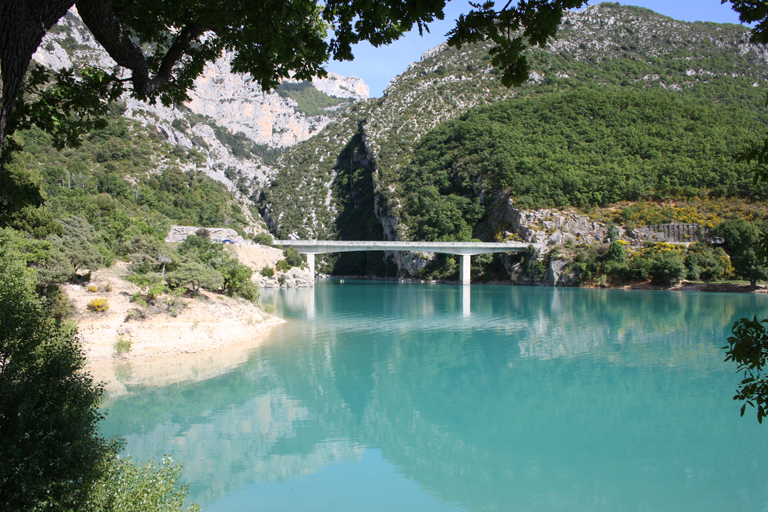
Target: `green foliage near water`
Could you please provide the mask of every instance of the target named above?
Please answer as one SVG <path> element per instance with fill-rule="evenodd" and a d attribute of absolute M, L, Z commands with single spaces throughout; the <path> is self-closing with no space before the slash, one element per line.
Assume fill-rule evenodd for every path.
<path fill-rule="evenodd" d="M 606 284 L 607 280 L 620 283 L 629 281 L 650 282 L 662 286 L 671 286 L 685 279 L 692 280 L 718 280 L 731 276 L 733 271 L 728 255 L 722 248 L 715 248 L 703 243 L 692 243 L 688 247 L 660 242 L 646 244 L 643 248 L 628 249 L 623 242 L 613 242 L 609 245 L 582 246 L 569 251 L 569 256 L 556 254 L 552 256 L 571 259 L 571 269 L 578 277 L 579 283 L 591 283 Z"/>
<path fill-rule="evenodd" d="M 27 267 L 24 255 L 11 244 L 2 244 L 0 248 L 0 342 L 0 507 L 4 510 L 62 510 L 75 509 L 87 499 L 89 485 L 100 477 L 99 463 L 112 449 L 111 442 L 99 436 L 98 423 L 101 418 L 98 407 L 102 392 L 84 371 L 85 360 L 74 325 L 57 321 L 51 313 L 52 303 L 37 295 L 35 272 Z"/>
<path fill-rule="evenodd" d="M 193 293 L 198 293 L 201 288 L 213 291 L 220 289 L 224 283 L 223 276 L 214 269 L 200 263 L 194 261 L 184 262 L 179 264 L 177 269 L 169 273 L 166 279 L 170 286 L 175 288 L 182 287 L 188 287 Z"/>
<path fill-rule="evenodd" d="M 759 321 L 756 316 L 751 319 L 745 318 L 736 321 L 732 328 L 732 335 L 727 339 L 728 345 L 722 348 L 726 350 L 725 362 L 733 361 L 738 364 L 737 371 L 743 374 L 743 379 L 737 389 L 737 394 L 732 398 L 744 402 L 740 411 L 743 417 L 747 404 L 756 410 L 758 422 L 762 423 L 763 418 L 768 416 L 768 376 L 765 371 L 765 367 L 768 360 L 768 332 L 765 325 L 768 320 Z"/>
<path fill-rule="evenodd" d="M 742 219 L 725 221 L 713 229 L 712 235 L 723 240 L 723 247 L 730 255 L 736 275 L 750 281 L 751 285 L 755 286 L 758 280 L 768 280 L 768 263 L 759 254 L 760 233 L 765 232 L 768 227 L 767 222 L 749 223 Z"/>
<path fill-rule="evenodd" d="M 159 464 L 153 461 L 141 464 L 133 461 L 130 457 L 120 459 L 113 458 L 106 462 L 103 476 L 94 486 L 87 507 L 83 508 L 84 512 L 199 512 L 200 507 L 195 504 L 184 506 L 189 486 L 179 484 L 183 470 L 181 464 L 175 464 L 168 458 L 164 458 Z"/>
<path fill-rule="evenodd" d="M 142 284 L 151 291 L 154 283 L 162 287 L 161 271 L 164 267 L 169 271 L 164 278 L 170 287 L 178 289 L 187 289 L 196 294 L 201 289 L 223 293 L 231 297 L 241 297 L 252 302 L 257 302 L 259 298 L 258 288 L 251 280 L 254 271 L 247 266 L 242 264 L 225 250 L 224 245 L 215 243 L 202 236 L 190 235 L 176 250 L 167 247 L 151 248 L 152 254 L 135 253 L 130 256 L 134 263 L 131 268 L 135 274 L 130 279 L 137 284 Z"/>
<path fill-rule="evenodd" d="M 278 261 L 275 266 L 277 271 L 285 273 L 292 268 L 297 267 L 302 267 L 304 263 L 304 257 L 298 253 L 296 249 L 292 247 L 287 247 L 283 252 L 285 258 Z M 269 277 L 264 274 L 265 267 L 262 271 L 262 275 Z M 279 277 L 284 279 L 284 275 Z"/>
<path fill-rule="evenodd" d="M 75 324 L 63 318 L 62 297 L 51 288 L 45 297 L 38 293 L 40 279 L 31 265 L 44 259 L 47 245 L 40 241 L 32 242 L 6 228 L 2 230 L 0 249 L 0 351 L 0 509 L 12 512 L 83 510 L 91 512 L 126 511 L 144 512 L 198 510 L 196 506 L 184 507 L 187 488 L 178 484 L 181 468 L 165 460 L 160 467 L 153 463 L 138 466 L 129 459 L 118 459 L 121 442 L 101 437 L 99 423 L 103 416 L 99 409 L 103 391 L 84 370 L 85 360 Z"/>

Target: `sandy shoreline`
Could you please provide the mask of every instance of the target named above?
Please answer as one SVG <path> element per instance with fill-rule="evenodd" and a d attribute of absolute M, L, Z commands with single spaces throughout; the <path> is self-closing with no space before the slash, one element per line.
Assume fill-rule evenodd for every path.
<path fill-rule="evenodd" d="M 194 298 L 182 297 L 183 307 L 175 306 L 176 314 L 167 307 L 144 308 L 147 313 L 144 319 L 137 319 L 128 313 L 133 309 L 142 308 L 130 297 L 140 289 L 124 279 L 128 273 L 126 263 L 119 263 L 112 267 L 93 273 L 90 282 L 82 285 L 65 285 L 64 289 L 77 310 L 75 316 L 87 361 L 87 369 L 97 381 L 105 382 L 109 394 L 125 392 L 125 385 L 164 385 L 191 379 L 208 378 L 224 372 L 245 360 L 246 355 L 266 339 L 271 328 L 286 321 L 247 301 L 205 292 Z M 101 313 L 89 311 L 88 304 L 92 299 L 107 299 L 110 309 Z M 118 352 L 118 341 L 131 349 Z"/>
<path fill-rule="evenodd" d="M 129 387 L 160 387 L 185 382 L 206 380 L 224 374 L 245 363 L 256 348 L 262 345 L 269 335 L 269 330 L 265 330 L 248 341 L 228 344 L 215 348 L 185 353 L 174 353 L 146 358 L 118 359 L 88 363 L 86 369 L 97 382 L 103 383 L 107 396 L 116 396 L 127 394 Z"/>

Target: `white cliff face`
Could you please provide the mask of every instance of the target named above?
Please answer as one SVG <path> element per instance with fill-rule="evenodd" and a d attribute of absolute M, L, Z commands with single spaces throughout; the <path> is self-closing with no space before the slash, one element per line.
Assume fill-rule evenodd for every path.
<path fill-rule="evenodd" d="M 193 148 L 204 156 L 205 162 L 197 164 L 197 168 L 203 170 L 211 177 L 226 184 L 234 192 L 236 185 L 226 178 L 223 170 L 233 166 L 244 175 L 263 185 L 275 172 L 256 155 L 240 158 L 217 136 L 214 126 L 224 128 L 232 134 L 243 133 L 248 140 L 244 142 L 276 148 L 285 148 L 306 140 L 322 130 L 332 119 L 334 109 L 328 109 L 328 114 L 309 117 L 299 111 L 297 102 L 273 92 L 267 93 L 246 74 L 235 74 L 230 71 L 232 54 L 224 54 L 216 61 L 208 64 L 190 92 L 190 101 L 185 105 L 189 110 L 138 101 L 126 94 L 123 98 L 126 107 L 125 116 L 153 129 L 164 136 L 168 142 L 189 149 Z M 34 62 L 51 69 L 58 70 L 84 64 L 110 70 L 117 65 L 98 44 L 77 15 L 74 7 L 46 36 L 33 57 Z M 312 83 L 318 90 L 332 96 L 356 100 L 368 98 L 368 86 L 361 79 L 329 73 L 327 77 L 314 79 Z M 207 117 L 206 122 L 186 123 L 189 112 Z"/>
<path fill-rule="evenodd" d="M 208 116 L 217 124 L 228 129 L 232 133 L 242 132 L 255 143 L 277 147 L 292 146 L 313 136 L 325 127 L 331 120 L 330 114 L 308 117 L 298 111 L 298 105 L 292 98 L 285 98 L 273 92 L 265 92 L 246 74 L 236 74 L 229 71 L 233 53 L 225 53 L 218 60 L 207 65 L 189 93 L 190 101 L 185 104 L 193 113 Z M 113 68 L 115 63 L 78 21 L 69 17 L 61 22 L 66 31 L 48 34 L 32 59 L 39 64 L 54 70 L 71 67 L 74 63 L 83 62 L 103 68 Z M 358 77 L 346 77 L 330 72 L 326 78 L 314 78 L 311 83 L 320 91 L 339 98 L 366 99 L 369 93 L 369 86 Z M 137 109 L 147 111 L 161 118 L 172 119 L 178 116 L 168 112 L 172 107 L 133 101 Z M 69 52 L 61 43 L 67 37 L 71 38 Z M 126 94 L 125 101 L 131 101 Z"/>
<path fill-rule="evenodd" d="M 194 112 L 211 117 L 218 124 L 227 128 L 234 133 L 241 132 L 256 143 L 279 147 L 292 146 L 314 135 L 330 122 L 330 117 L 326 115 L 307 117 L 297 111 L 298 104 L 290 98 L 284 98 L 275 93 L 266 93 L 247 75 L 230 73 L 231 54 L 224 54 L 220 59 L 207 65 L 203 73 L 195 82 L 195 88 L 189 93 L 191 100 L 185 104 Z"/>
<path fill-rule="evenodd" d="M 33 54 L 32 58 L 34 62 L 47 68 L 57 71 L 64 68 L 69 68 L 73 65 L 67 53 L 58 41 L 47 38 L 38 50 Z"/>
<path fill-rule="evenodd" d="M 312 85 L 320 91 L 330 96 L 341 98 L 349 98 L 357 100 L 369 99 L 369 87 L 360 77 L 346 77 L 329 71 L 325 78 L 312 78 Z"/>

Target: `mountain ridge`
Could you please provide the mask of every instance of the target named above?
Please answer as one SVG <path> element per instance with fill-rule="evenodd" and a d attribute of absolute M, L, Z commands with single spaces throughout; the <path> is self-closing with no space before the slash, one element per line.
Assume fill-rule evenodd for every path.
<path fill-rule="evenodd" d="M 280 237 L 319 238 L 343 236 L 336 225 L 343 192 L 338 190 L 344 178 L 343 149 L 357 136 L 361 144 L 354 153 L 353 166 L 366 168 L 373 181 L 373 210 L 382 226 L 382 233 L 389 239 L 407 239 L 407 231 L 400 223 L 399 171 L 411 158 L 412 150 L 426 133 L 441 123 L 477 106 L 514 98 L 570 90 L 576 87 L 629 87 L 641 89 L 657 88 L 716 101 L 732 101 L 737 97 L 744 98 L 755 112 L 762 108 L 768 53 L 764 47 L 749 44 L 749 30 L 743 26 L 680 22 L 645 9 L 604 3 L 567 13 L 557 39 L 544 48 L 529 50 L 532 69 L 530 80 L 520 88 L 504 89 L 490 63 L 487 45 L 477 44 L 458 49 L 440 45 L 428 51 L 402 74 L 393 79 L 382 97 L 357 104 L 315 137 L 294 147 L 283 156 L 280 169 L 268 188 L 263 191 L 259 206 L 272 231 Z M 305 223 L 293 213 L 297 203 L 311 221 Z"/>

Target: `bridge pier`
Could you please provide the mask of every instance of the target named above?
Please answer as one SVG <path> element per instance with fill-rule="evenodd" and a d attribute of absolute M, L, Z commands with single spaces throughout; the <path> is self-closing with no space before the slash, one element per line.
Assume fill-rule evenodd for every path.
<path fill-rule="evenodd" d="M 306 255 L 307 259 L 307 263 L 309 267 L 311 279 L 314 280 L 315 276 L 315 254 L 313 253 L 307 253 Z"/>
<path fill-rule="evenodd" d="M 467 254 L 461 254 L 460 279 L 462 285 L 470 285 L 470 263 L 471 255 Z"/>

